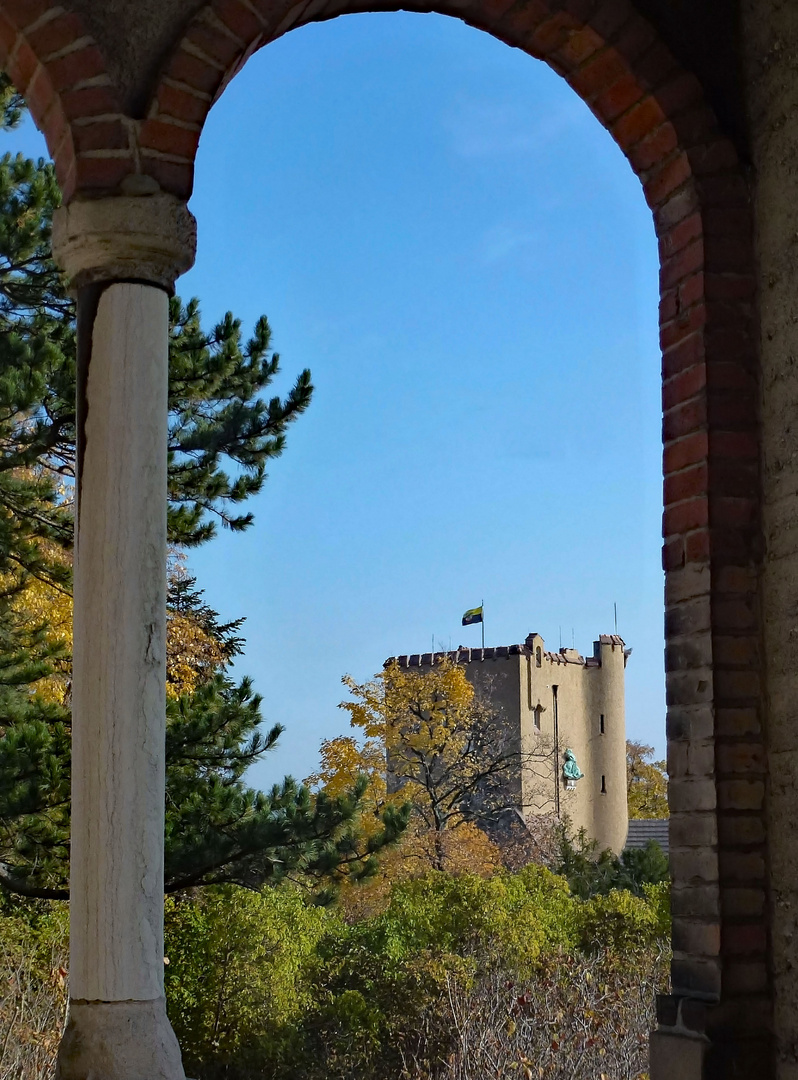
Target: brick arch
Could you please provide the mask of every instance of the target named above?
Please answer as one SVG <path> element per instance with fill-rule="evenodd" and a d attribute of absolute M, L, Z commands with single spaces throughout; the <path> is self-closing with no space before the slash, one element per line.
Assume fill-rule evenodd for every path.
<path fill-rule="evenodd" d="M 721 133 L 696 78 L 679 67 L 654 30 L 625 0 L 432 0 L 426 5 L 414 0 L 413 9 L 451 14 L 548 63 L 568 81 L 618 143 L 638 177 L 654 217 L 660 256 L 664 466 L 663 560 L 666 573 L 666 651 L 673 888 L 674 999 L 723 1000 L 724 1032 L 728 1027 L 728 1000 L 738 1004 L 733 1033 L 762 1052 L 769 1023 L 765 881 L 764 758 L 759 711 L 759 633 L 756 570 L 760 556 L 757 344 L 751 216 L 747 186 L 734 146 Z M 294 27 L 346 13 L 399 8 L 382 0 L 317 0 L 292 5 L 271 0 L 217 0 L 198 14 L 166 66 L 141 131 L 141 167 L 178 195 L 190 194 L 197 142 L 206 113 L 251 53 Z M 664 1007 L 664 1026 L 690 1025 L 674 1003 Z"/>
<path fill-rule="evenodd" d="M 759 498 L 758 364 L 751 216 L 746 180 L 732 144 L 722 135 L 697 79 L 680 67 L 649 24 L 624 0 L 413 0 L 400 6 L 455 16 L 547 63 L 567 80 L 621 147 L 637 176 L 653 215 L 660 249 L 660 329 L 663 360 L 664 509 L 669 767 L 671 776 L 675 999 L 723 1000 L 722 1020 L 706 1021 L 721 1043 L 730 1031 L 762 1052 L 769 1021 L 765 878 L 767 857 L 764 815 L 765 764 L 762 737 L 757 569 L 761 556 Z M 191 194 L 194 161 L 202 125 L 213 103 L 252 53 L 294 27 L 348 13 L 399 9 L 397 0 L 214 0 L 195 17 L 167 60 L 143 122 L 123 117 L 97 51 L 71 14 L 47 16 L 46 0 L 1 0 L 0 43 L 16 84 L 27 94 L 55 158 L 65 196 L 112 193 L 126 174 L 143 171 L 179 197 Z M 699 1022 L 673 1005 L 662 1014 L 666 1027 Z M 56 31 L 64 36 L 47 46 L 41 38 Z"/>
<path fill-rule="evenodd" d="M 131 138 L 121 114 L 119 99 L 111 83 L 101 51 L 78 15 L 49 0 L 1 0 L 0 5 L 0 64 L 24 98 L 38 127 L 44 134 L 64 198 L 68 200 L 76 189 L 93 186 L 100 174 L 105 181 L 109 173 L 108 155 L 125 153 L 131 144 Z M 117 183 L 130 169 L 125 161 L 117 169 Z"/>
<path fill-rule="evenodd" d="M 674 1002 L 665 1006 L 661 1022 L 678 1030 L 695 1022 L 676 1011 L 679 998 L 723 1001 L 721 1021 L 703 1020 L 722 1045 L 732 1009 L 734 1033 L 762 1054 L 769 1026 L 765 877 L 764 756 L 760 725 L 759 640 L 756 570 L 760 556 L 757 344 L 751 218 L 747 185 L 733 145 L 722 135 L 697 80 L 679 66 L 648 23 L 623 0 L 432 0 L 427 6 L 415 0 L 414 9 L 452 14 L 548 63 L 568 81 L 618 143 L 638 176 L 654 218 L 660 251 L 660 328 L 663 365 L 664 515 L 669 760 L 672 812 Z M 399 7 L 369 0 L 331 0 L 294 5 L 264 0 L 216 0 L 195 19 L 167 65 L 142 130 L 142 166 L 176 193 L 189 194 L 197 140 L 207 111 L 251 53 L 293 27 L 349 12 Z"/>

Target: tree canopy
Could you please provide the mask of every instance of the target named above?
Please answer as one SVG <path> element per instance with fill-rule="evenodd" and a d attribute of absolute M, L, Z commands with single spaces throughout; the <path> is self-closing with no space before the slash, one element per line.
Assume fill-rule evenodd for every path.
<path fill-rule="evenodd" d="M 386 805 L 379 814 L 369 813 L 366 835 L 361 824 L 366 778 L 358 776 L 338 791 L 315 794 L 288 776 L 265 793 L 244 782 L 247 769 L 274 748 L 283 727 L 264 725 L 260 700 L 247 677 L 234 682 L 228 668 L 243 647 L 239 620 L 224 623 L 204 601 L 195 581 L 177 565 L 169 575 L 167 637 L 166 787 L 165 875 L 167 892 L 205 884 L 230 882 L 254 889 L 290 878 L 304 882 L 321 899 L 327 899 L 340 880 L 360 880 L 375 872 L 377 854 L 400 836 L 407 818 L 400 808 Z M 0 677 L 11 682 L 0 718 L 0 885 L 28 896 L 66 898 L 68 880 L 70 771 L 69 640 L 49 646 L 46 626 L 39 649 L 52 655 L 36 662 L 25 659 L 27 639 L 14 640 L 17 652 L 0 652 Z M 24 618 L 27 591 L 17 595 L 17 611 Z M 35 581 L 34 595 L 51 588 Z M 61 670 L 53 665 L 53 656 L 60 657 Z"/>
<path fill-rule="evenodd" d="M 655 752 L 653 747 L 627 739 L 626 749 L 627 793 L 629 819 L 661 819 L 669 817 L 668 794 L 668 780 L 665 760 L 652 760 Z"/>
<path fill-rule="evenodd" d="M 62 512 L 57 481 L 72 482 L 75 472 L 75 307 L 51 256 L 51 221 L 60 196 L 52 165 L 6 154 L 0 161 L 0 440 L 0 506 L 5 511 L 7 538 L 0 534 L 6 558 L 24 564 L 25 539 L 43 537 L 69 545 L 72 525 Z M 280 356 L 272 349 L 272 332 L 266 315 L 257 319 L 252 335 L 245 339 L 240 322 L 229 311 L 209 332 L 202 329 L 199 301 L 170 300 L 169 368 L 168 525 L 170 542 L 185 547 L 204 542 L 214 536 L 218 521 L 235 530 L 245 529 L 254 519 L 240 505 L 263 488 L 268 463 L 283 453 L 288 427 L 309 406 L 312 390 L 309 370 L 302 370 L 284 398 L 263 395 L 280 371 Z"/>
<path fill-rule="evenodd" d="M 360 685 L 347 676 L 344 680 L 353 698 L 340 706 L 349 713 L 352 726 L 361 730 L 368 740 L 377 740 L 385 750 L 388 790 L 398 792 L 413 805 L 414 811 L 430 832 L 441 833 L 462 823 L 495 821 L 503 812 L 519 803 L 521 751 L 509 734 L 504 718 L 490 700 L 476 691 L 461 667 L 446 657 L 423 673 L 403 669 L 393 662 L 369 682 Z"/>
<path fill-rule="evenodd" d="M 393 663 L 362 685 L 346 675 L 342 680 L 351 697 L 341 704 L 358 736 L 340 736 L 322 743 L 320 769 L 308 782 L 330 795 L 345 789 L 358 775 L 366 778 L 364 823 L 377 822 L 388 808 L 410 814 L 408 826 L 396 850 L 385 855 L 373 882 L 366 888 L 342 894 L 348 917 L 361 917 L 387 903 L 393 885 L 423 875 L 432 869 L 458 873 L 492 874 L 503 866 L 503 853 L 485 830 L 518 802 L 512 788 L 521 764 L 521 752 L 509 737 L 503 719 L 485 698 L 476 693 L 461 667 L 446 659 L 426 672 L 408 671 Z"/>
<path fill-rule="evenodd" d="M 52 165 L 7 154 L 0 159 L 0 884 L 28 896 L 65 897 L 68 882 L 71 703 L 71 563 L 75 467 L 76 330 L 74 302 L 51 256 L 51 221 L 60 198 Z M 227 881 L 255 888 L 293 875 L 309 883 L 369 875 L 381 848 L 394 841 L 404 825 L 402 814 L 390 806 L 363 839 L 359 822 L 366 781 L 359 777 L 335 794 L 316 794 L 289 777 L 264 793 L 246 785 L 244 772 L 276 744 L 281 725 L 266 726 L 250 679 L 233 680 L 229 666 L 242 647 L 239 619 L 225 623 L 204 601 L 191 576 L 179 571 L 179 559 L 169 579 L 166 742 L 167 768 L 166 869 L 167 890 Z M 267 465 L 282 454 L 289 426 L 308 408 L 313 390 L 309 371 L 303 369 L 283 397 L 266 392 L 281 370 L 268 319 L 261 315 L 248 338 L 230 312 L 205 331 L 198 301 L 172 298 L 169 311 L 168 536 L 176 553 L 211 539 L 220 524 L 238 532 L 254 519 L 244 504 L 264 487 Z M 6 78 L 0 78 L 0 125 L 10 128 L 18 122 L 24 105 Z"/>

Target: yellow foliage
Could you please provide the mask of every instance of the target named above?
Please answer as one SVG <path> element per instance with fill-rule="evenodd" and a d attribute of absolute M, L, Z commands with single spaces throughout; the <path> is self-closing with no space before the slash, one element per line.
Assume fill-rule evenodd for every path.
<path fill-rule="evenodd" d="M 66 702 L 69 692 L 71 677 L 72 627 L 72 599 L 67 591 L 39 578 L 31 577 L 23 590 L 15 595 L 11 602 L 12 611 L 32 627 L 47 626 L 46 638 L 51 645 L 63 644 L 66 656 L 54 662 L 54 672 L 37 683 L 35 689 L 36 694 L 48 702 L 62 704 Z M 41 553 L 54 563 L 67 567 L 71 562 L 71 555 L 49 541 L 40 541 Z"/>
<path fill-rule="evenodd" d="M 371 681 L 360 685 L 348 676 L 343 679 L 354 700 L 342 703 L 341 707 L 349 713 L 352 726 L 361 729 L 368 740 L 376 740 L 384 749 L 387 762 L 387 788 L 411 803 L 432 831 L 443 831 L 470 819 L 469 807 L 477 793 L 484 799 L 489 789 L 496 796 L 517 757 L 509 746 L 506 729 L 487 701 L 477 696 L 462 667 L 447 658 L 421 673 L 391 664 Z"/>
<path fill-rule="evenodd" d="M 426 876 L 433 867 L 457 876 L 467 874 L 489 877 L 503 869 L 502 853 L 477 826 L 470 822 L 464 822 L 438 833 L 428 830 L 418 817 L 411 819 L 411 824 L 399 844 L 381 858 L 376 874 L 366 882 L 359 884 L 346 883 L 341 889 L 340 906 L 348 922 L 356 922 L 380 913 L 388 906 L 393 887 L 404 882 Z"/>
<path fill-rule="evenodd" d="M 488 877 L 502 868 L 503 862 L 499 849 L 477 825 L 469 821 L 462 821 L 451 828 L 438 832 L 418 827 L 409 834 L 399 850 L 403 866 L 400 879 L 408 879 L 426 874 L 431 866 L 454 875 L 470 873 Z"/>
<path fill-rule="evenodd" d="M 225 660 L 225 654 L 219 642 L 205 631 L 191 616 L 175 612 L 167 612 L 167 664 L 166 687 L 167 696 L 173 698 L 193 692 L 198 686 L 210 679 L 214 672 L 220 668 Z"/>
<path fill-rule="evenodd" d="M 332 797 L 340 796 L 351 788 L 360 775 L 366 775 L 369 780 L 369 795 L 373 803 L 384 803 L 386 794 L 385 773 L 385 754 L 377 740 L 369 738 L 362 746 L 351 736 L 341 736 L 323 741 L 320 750 L 320 769 L 306 780 L 309 785 L 322 788 Z"/>
<path fill-rule="evenodd" d="M 196 616 L 192 610 L 182 611 L 167 607 L 166 682 L 167 697 L 175 699 L 185 694 L 189 694 L 208 681 L 228 662 L 229 658 L 221 641 L 208 632 L 200 617 Z M 177 549 L 170 549 L 167 576 L 171 586 L 177 586 L 188 578 L 185 555 Z"/>
<path fill-rule="evenodd" d="M 65 590 L 38 578 L 30 578 L 24 589 L 13 598 L 12 609 L 31 626 L 46 624 L 48 642 L 65 644 L 67 655 L 54 663 L 54 673 L 39 681 L 35 688 L 35 693 L 50 702 L 66 703 L 71 681 L 71 658 L 73 635 L 73 599 Z M 173 699 L 192 692 L 200 685 L 210 679 L 226 660 L 222 645 L 188 614 L 167 611 L 167 637 L 166 694 Z M 43 540 L 40 544 L 43 554 L 64 566 L 70 565 L 71 555 L 55 545 Z"/>
<path fill-rule="evenodd" d="M 462 738 L 463 730 L 458 731 L 458 721 L 465 719 L 467 728 L 474 699 L 474 690 L 461 667 L 446 658 L 422 674 L 400 668 L 396 663 L 388 666 L 370 682 L 358 684 L 348 675 L 342 680 L 356 700 L 342 703 L 340 707 L 349 713 L 352 726 L 361 729 L 367 737 L 380 739 L 390 753 L 401 742 L 424 747 L 445 744 L 456 752 L 451 738 Z M 411 730 L 408 725 L 409 716 L 419 720 L 418 730 Z"/>
<path fill-rule="evenodd" d="M 627 784 L 628 814 L 630 819 L 661 819 L 669 817 L 668 795 L 668 780 L 665 761 L 653 761 L 654 747 L 628 740 L 626 745 L 627 755 Z"/>
<path fill-rule="evenodd" d="M 340 704 L 364 737 L 340 736 L 322 743 L 320 769 L 307 781 L 335 796 L 346 792 L 361 774 L 369 778 L 362 824 L 366 835 L 380 827 L 380 814 L 388 802 L 412 804 L 414 811 L 409 828 L 396 848 L 382 856 L 377 875 L 366 884 L 345 886 L 340 900 L 348 918 L 361 918 L 386 906 L 393 884 L 427 874 L 432 867 L 455 874 L 470 873 L 488 876 L 503 866 L 500 851 L 469 817 L 465 804 L 476 780 L 487 775 L 504 751 L 498 741 L 480 737 L 492 732 L 490 710 L 477 696 L 463 669 L 447 659 L 422 674 L 390 665 L 370 681 L 360 685 L 347 675 L 343 680 L 353 699 Z"/>
<path fill-rule="evenodd" d="M 382 747 L 377 739 L 367 739 L 361 746 L 352 736 L 341 736 L 322 743 L 320 751 L 321 761 L 319 771 L 307 778 L 306 783 L 311 786 L 325 790 L 330 797 L 338 797 L 350 791 L 360 776 L 367 776 L 369 783 L 361 803 L 360 827 L 364 837 L 368 838 L 376 834 L 382 829 L 381 814 L 389 802 L 402 803 L 402 799 L 396 795 L 389 796 L 387 792 L 385 757 Z"/>

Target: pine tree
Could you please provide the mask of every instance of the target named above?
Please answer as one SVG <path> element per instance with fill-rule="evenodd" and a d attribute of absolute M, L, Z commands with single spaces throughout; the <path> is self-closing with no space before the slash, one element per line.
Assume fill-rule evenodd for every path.
<path fill-rule="evenodd" d="M 204 884 L 230 882 L 250 887 L 279 883 L 288 876 L 304 881 L 321 900 L 329 898 L 342 880 L 358 881 L 374 873 L 377 853 L 396 840 L 406 825 L 406 810 L 390 805 L 375 813 L 365 795 L 367 779 L 356 775 L 334 793 L 312 794 L 289 777 L 266 793 L 249 788 L 244 782 L 245 771 L 275 746 L 282 729 L 278 724 L 263 732 L 261 701 L 246 678 L 236 685 L 227 670 L 242 650 L 241 619 L 223 623 L 205 601 L 193 578 L 173 567 L 169 577 L 167 633 L 166 840 L 166 891 Z M 54 637 L 38 614 L 53 587 L 36 581 L 15 598 L 10 632 L 0 632 L 0 885 L 11 891 L 42 898 L 65 898 L 68 882 L 70 770 L 69 639 Z M 34 618 L 28 618 L 26 603 L 32 590 L 36 599 Z"/>
<path fill-rule="evenodd" d="M 376 868 L 376 854 L 397 839 L 406 825 L 406 813 L 391 806 L 383 812 L 379 829 L 362 842 L 359 814 L 368 781 L 360 777 L 350 789 L 332 797 L 323 792 L 313 796 L 307 787 L 288 777 L 265 793 L 245 787 L 242 781 L 244 771 L 274 745 L 282 729 L 278 724 L 264 734 L 260 733 L 259 697 L 253 694 L 249 679 L 235 685 L 221 673 L 195 694 L 171 703 L 167 711 L 167 823 L 166 840 L 167 892 L 200 884 L 231 882 L 253 888 L 291 878 L 305 882 L 315 890 L 318 883 L 324 883 L 317 896 L 328 899 L 339 881 L 366 879 Z"/>
<path fill-rule="evenodd" d="M 58 482 L 72 483 L 75 470 L 75 310 L 50 254 L 51 219 L 59 197 L 52 165 L 6 154 L 0 161 L 0 469 L 6 535 L 0 534 L 6 558 L 26 559 L 25 538 L 45 536 L 67 545 L 72 528 L 59 511 Z M 261 396 L 280 370 L 279 356 L 271 347 L 272 332 L 265 315 L 257 320 L 252 337 L 244 341 L 240 322 L 229 313 L 209 332 L 202 331 L 198 300 L 183 303 L 177 296 L 170 301 L 168 521 L 170 542 L 186 547 L 212 538 L 218 521 L 238 531 L 252 523 L 252 514 L 238 511 L 239 504 L 260 491 L 266 478 L 266 463 L 282 454 L 288 426 L 308 407 L 312 392 L 310 373 L 302 370 L 285 398 Z"/>
<path fill-rule="evenodd" d="M 75 308 L 50 253 L 51 219 L 60 197 L 51 165 L 8 155 L 0 159 L 0 885 L 27 896 L 65 897 L 68 879 L 70 751 L 69 644 L 29 602 L 33 583 L 64 596 L 70 589 L 73 484 L 75 472 Z M 281 727 L 262 732 L 261 701 L 246 678 L 236 685 L 227 668 L 241 648 L 240 621 L 224 624 L 204 602 L 192 579 L 173 573 L 169 593 L 170 648 L 168 661 L 166 874 L 168 890 L 226 880 L 253 887 L 299 875 L 311 883 L 370 874 L 376 853 L 402 831 L 402 814 L 387 812 L 379 830 L 361 843 L 358 822 L 364 781 L 335 797 L 315 796 L 289 777 L 266 794 L 245 786 L 244 771 L 275 745 Z M 301 372 L 285 398 L 261 396 L 280 370 L 267 318 L 261 316 L 250 339 L 243 340 L 240 322 L 229 313 L 209 332 L 203 331 L 198 301 L 170 301 L 169 383 L 168 531 L 171 544 L 186 548 L 208 541 L 220 523 L 236 531 L 247 528 L 253 517 L 241 505 L 264 486 L 267 463 L 282 453 L 288 426 L 307 408 L 313 391 L 308 370 Z M 0 77 L 0 125 L 10 129 L 19 121 L 23 104 L 7 80 Z M 54 679 L 54 665 L 60 665 L 61 695 L 42 692 Z"/>
<path fill-rule="evenodd" d="M 167 699 L 166 770 L 166 888 L 168 893 L 193 886 L 231 882 L 254 889 L 290 878 L 303 881 L 321 901 L 330 898 L 341 880 L 359 881 L 374 873 L 378 852 L 396 841 L 407 824 L 407 810 L 393 806 L 384 807 L 376 829 L 371 821 L 365 836 L 359 820 L 367 782 L 364 776 L 334 795 L 316 794 L 289 777 L 266 793 L 252 789 L 244 783 L 244 773 L 274 747 L 283 729 L 279 724 L 264 730 L 260 696 L 254 693 L 249 678 L 234 683 L 228 668 L 242 649 L 241 620 L 224 623 L 204 601 L 194 579 L 174 568 L 169 577 L 167 667 L 174 673 Z M 69 705 L 26 692 L 51 671 L 46 661 L 58 651 L 58 642 L 48 644 L 46 631 L 36 628 L 42 660 L 29 661 L 29 640 L 0 640 L 0 885 L 11 891 L 42 898 L 65 898 L 68 894 L 70 743 Z"/>

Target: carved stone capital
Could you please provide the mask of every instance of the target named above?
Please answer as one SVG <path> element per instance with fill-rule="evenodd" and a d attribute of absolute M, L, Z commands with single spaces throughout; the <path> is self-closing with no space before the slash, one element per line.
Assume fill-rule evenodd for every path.
<path fill-rule="evenodd" d="M 176 278 L 193 266 L 196 250 L 196 221 L 182 200 L 172 195 L 159 191 L 155 193 L 131 195 L 124 194 L 98 199 L 76 199 L 54 213 L 52 236 L 53 256 L 56 262 L 68 275 L 75 290 L 90 283 L 127 280 L 147 282 L 172 292 Z"/>

